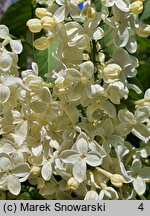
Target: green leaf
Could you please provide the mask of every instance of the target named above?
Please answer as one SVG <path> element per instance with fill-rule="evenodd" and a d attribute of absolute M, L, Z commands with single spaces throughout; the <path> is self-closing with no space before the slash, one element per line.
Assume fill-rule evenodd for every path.
<path fill-rule="evenodd" d="M 100 12 L 102 8 L 102 4 L 101 1 L 97 0 L 95 0 L 95 5 L 97 13 L 98 12 Z"/>
<path fill-rule="evenodd" d="M 137 37 L 138 46 L 138 50 L 137 51 L 136 56 L 139 60 L 140 65 L 138 69 L 138 72 L 137 77 L 139 80 L 142 86 L 144 91 L 150 87 L 150 75 L 149 71 L 150 65 L 150 47 L 149 38 L 143 38 Z"/>
<path fill-rule="evenodd" d="M 19 65 L 21 71 L 24 70 L 28 69 L 27 68 L 27 67 L 32 59 L 34 59 L 34 49 L 32 43 L 33 45 L 33 34 L 28 30 L 26 33 L 24 41 L 22 41 L 23 49 L 22 53 L 19 56 L 19 61 L 18 65 Z"/>
<path fill-rule="evenodd" d="M 112 35 L 111 28 L 107 25 L 104 23 L 101 25 L 101 27 L 104 31 L 105 32 L 105 36 L 100 40 L 100 44 L 104 53 L 106 56 L 106 61 L 110 58 L 111 58 L 116 48 L 114 44 L 112 38 L 113 40 Z"/>
<path fill-rule="evenodd" d="M 58 45 L 58 41 L 56 40 L 52 40 L 54 41 L 50 41 L 52 42 L 50 43 L 48 48 L 42 51 L 37 51 L 36 49 L 35 54 L 35 58 L 37 65 L 38 63 L 39 69 L 39 75 L 46 81 L 52 81 L 52 78 L 48 76 L 49 77 L 45 76 L 48 74 L 46 73 L 51 74 L 51 72 L 59 67 L 59 62 L 54 58 L 52 54 L 53 54 L 54 51 L 56 51 Z"/>
<path fill-rule="evenodd" d="M 142 15 L 141 13 L 140 20 L 142 21 L 147 19 L 150 18 L 150 1 L 148 0 L 147 0 L 144 5 L 144 9 Z"/>
<path fill-rule="evenodd" d="M 9 27 L 10 33 L 11 34 L 19 38 L 25 35 L 25 34 L 28 29 L 27 25 L 26 27 L 26 22 L 30 19 L 32 18 L 32 1 L 30 0 L 18 0 L 9 7 L 2 18 L 0 22 L 0 24 L 3 24 Z"/>
<path fill-rule="evenodd" d="M 145 96 L 144 95 L 143 91 L 144 93 L 143 86 L 140 81 L 141 80 L 136 77 L 134 77 L 129 79 L 128 78 L 128 82 L 132 84 L 134 84 L 141 89 L 142 93 L 140 94 L 136 93 L 134 90 L 130 89 L 129 93 L 128 98 L 134 100 L 141 99 Z"/>
<path fill-rule="evenodd" d="M 141 64 L 138 71 L 138 75 L 140 82 L 143 87 L 144 91 L 149 88 L 150 88 L 150 70 L 149 72 L 150 68 L 150 64 L 149 64 L 143 63 L 145 64 Z"/>

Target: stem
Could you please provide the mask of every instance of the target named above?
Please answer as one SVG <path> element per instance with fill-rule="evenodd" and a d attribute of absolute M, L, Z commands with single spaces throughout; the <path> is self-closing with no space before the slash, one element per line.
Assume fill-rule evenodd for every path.
<path fill-rule="evenodd" d="M 2 43 L 3 46 L 6 46 L 9 42 L 9 40 L 5 39 Z"/>
<path fill-rule="evenodd" d="M 96 167 L 96 170 L 103 174 L 105 176 L 109 178 L 111 178 L 112 174 L 109 172 L 104 170 L 99 167 Z"/>
<path fill-rule="evenodd" d="M 133 153 L 132 153 L 128 155 L 125 162 L 125 165 L 127 165 L 132 158 L 133 157 Z"/>
<path fill-rule="evenodd" d="M 146 200 L 146 198 L 142 195 L 140 196 L 139 196 L 141 200 Z"/>
<path fill-rule="evenodd" d="M 139 105 L 146 102 L 150 102 L 150 97 L 149 97 L 147 98 L 146 98 L 136 101 L 135 102 L 136 105 Z"/>
<path fill-rule="evenodd" d="M 94 65 L 96 61 L 96 54 L 97 50 L 96 47 L 96 43 L 93 39 L 92 44 L 93 45 L 92 49 L 93 47 L 92 52 L 92 58 Z"/>
<path fill-rule="evenodd" d="M 89 175 L 90 175 L 91 189 L 94 190 L 95 190 L 95 185 L 94 182 L 95 184 L 94 177 L 94 176 L 92 172 L 90 170 Z"/>

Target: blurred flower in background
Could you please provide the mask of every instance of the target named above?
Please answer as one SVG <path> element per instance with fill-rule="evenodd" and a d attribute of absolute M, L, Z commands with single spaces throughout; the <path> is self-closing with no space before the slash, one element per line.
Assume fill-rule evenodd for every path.
<path fill-rule="evenodd" d="M 17 0 L 1 0 L 0 3 L 0 19 L 2 17 L 4 13 L 10 5 L 16 1 Z"/>

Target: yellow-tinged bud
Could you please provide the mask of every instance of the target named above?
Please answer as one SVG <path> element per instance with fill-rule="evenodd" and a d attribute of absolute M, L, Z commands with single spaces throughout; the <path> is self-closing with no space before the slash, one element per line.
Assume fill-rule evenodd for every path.
<path fill-rule="evenodd" d="M 122 69 L 119 65 L 115 64 L 109 64 L 104 68 L 103 72 L 104 78 L 107 80 L 112 80 L 116 79 L 120 76 Z"/>
<path fill-rule="evenodd" d="M 31 19 L 27 22 L 27 26 L 28 26 L 31 32 L 35 33 L 40 32 L 42 28 L 41 21 L 42 20 L 38 19 L 34 18 L 36 19 Z"/>
<path fill-rule="evenodd" d="M 52 16 L 52 14 L 45 9 L 47 8 L 36 8 L 35 13 L 37 17 L 41 19 L 42 18 L 45 16 Z"/>
<path fill-rule="evenodd" d="M 143 2 L 138 0 L 138 1 L 133 2 L 130 7 L 130 12 L 136 14 L 140 14 L 143 10 Z"/>
<path fill-rule="evenodd" d="M 49 40 L 45 37 L 43 37 L 36 39 L 33 43 L 34 47 L 38 50 L 43 50 L 47 48 L 49 44 Z"/>
<path fill-rule="evenodd" d="M 32 166 L 31 171 L 31 175 L 38 175 L 40 172 L 41 168 L 37 166 Z"/>
<path fill-rule="evenodd" d="M 136 34 L 141 37 L 146 37 L 150 36 L 150 25 L 146 24 L 142 24 L 139 26 L 140 27 L 136 29 Z"/>
<path fill-rule="evenodd" d="M 42 26 L 45 30 L 49 31 L 56 27 L 56 23 L 57 23 L 54 18 L 48 16 L 44 16 L 41 20 Z"/>
<path fill-rule="evenodd" d="M 111 178 L 110 179 L 111 182 L 114 186 L 119 188 L 122 187 L 122 186 L 125 181 L 124 177 L 122 175 L 118 174 L 112 174 Z"/>
<path fill-rule="evenodd" d="M 68 180 L 67 184 L 71 190 L 75 190 L 78 189 L 78 188 L 80 184 L 74 177 L 72 177 Z"/>
<path fill-rule="evenodd" d="M 83 9 L 82 15 L 89 19 L 94 19 L 95 15 L 95 9 L 92 7 L 89 7 L 85 8 L 85 10 Z"/>
<path fill-rule="evenodd" d="M 40 90 L 38 89 L 42 87 L 42 83 L 43 81 L 41 77 L 38 77 L 34 75 L 30 74 L 28 76 L 23 79 L 26 86 L 27 85 L 31 90 L 35 91 Z"/>

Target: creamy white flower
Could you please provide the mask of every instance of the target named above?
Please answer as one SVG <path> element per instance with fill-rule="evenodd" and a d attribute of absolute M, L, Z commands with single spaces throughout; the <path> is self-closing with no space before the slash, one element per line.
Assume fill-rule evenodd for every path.
<path fill-rule="evenodd" d="M 107 97 L 102 96 L 98 94 L 97 94 L 91 99 L 90 100 L 90 104 L 87 108 L 86 111 L 87 119 L 91 122 L 93 122 L 95 120 L 100 119 L 102 118 L 104 113 L 108 115 L 109 117 L 114 118 L 116 115 L 116 110 L 113 104 L 109 101 Z M 95 116 L 94 114 L 95 112 Z"/>
<path fill-rule="evenodd" d="M 21 53 L 23 48 L 21 42 L 19 40 L 15 40 L 11 39 L 11 37 L 9 35 L 9 31 L 8 27 L 4 25 L 0 25 L 0 38 L 4 39 L 3 43 L 4 45 L 8 43 L 9 43 L 12 50 L 15 54 L 19 54 Z"/>
<path fill-rule="evenodd" d="M 107 7 L 111 7 L 115 5 L 117 8 L 118 6 L 118 9 L 122 10 L 120 11 L 128 12 L 129 10 L 129 3 L 131 3 L 127 0 L 102 0 L 102 3 Z"/>
<path fill-rule="evenodd" d="M 111 82 L 106 89 L 106 94 L 108 98 L 109 98 L 112 103 L 116 104 L 120 104 L 120 101 L 122 98 L 127 99 L 129 91 L 127 87 L 120 81 L 113 81 L 115 82 Z"/>
<path fill-rule="evenodd" d="M 73 67 L 71 66 L 77 65 L 82 63 L 83 55 L 83 50 L 78 48 L 79 47 L 70 47 L 68 44 L 69 41 L 65 26 L 63 24 L 59 24 L 57 27 L 57 37 L 59 38 L 60 42 L 57 50 L 54 54 L 55 58 L 59 60 L 62 64 L 68 67 Z"/>
<path fill-rule="evenodd" d="M 98 153 L 95 151 L 89 151 L 89 144 L 87 138 L 85 134 L 81 133 L 78 137 L 77 142 L 76 140 L 75 146 L 76 150 L 64 150 L 60 155 L 60 159 L 65 163 L 69 163 L 73 164 L 73 174 L 75 178 L 80 183 L 84 181 L 86 177 L 86 169 L 87 164 L 93 167 L 98 166 L 101 164 L 102 160 L 102 156 Z"/>
<path fill-rule="evenodd" d="M 24 182 L 28 178 L 30 170 L 29 165 L 27 163 L 19 164 L 15 166 L 14 167 L 13 162 L 9 156 L 5 154 L 1 154 L 0 157 L 0 167 L 1 171 L 0 173 L 1 177 L 0 184 L 6 184 L 8 189 L 12 194 L 17 195 L 20 193 L 21 187 L 21 183 L 19 182 Z"/>
<path fill-rule="evenodd" d="M 83 93 L 85 92 L 88 97 L 90 97 L 92 93 L 91 90 L 91 80 L 94 74 L 94 66 L 92 62 L 88 61 L 86 62 L 81 64 L 80 67 L 80 71 L 77 70 L 73 68 L 67 68 L 65 71 L 65 76 L 64 76 L 66 80 L 70 81 L 72 84 L 71 88 L 69 88 L 67 94 L 70 101 L 76 101 L 80 99 L 81 99 Z"/>
<path fill-rule="evenodd" d="M 125 171 L 125 168 L 124 170 L 124 174 L 129 178 L 132 183 L 135 190 L 138 195 L 140 196 L 144 194 L 146 189 L 146 184 L 145 180 L 149 178 L 150 178 L 150 168 L 148 167 L 142 167 L 142 164 L 140 160 L 138 159 L 134 159 L 132 163 L 131 171 Z"/>
<path fill-rule="evenodd" d="M 138 59 L 131 55 L 129 55 L 129 53 L 124 49 L 120 48 L 116 50 L 113 54 L 113 61 L 117 64 L 122 68 L 122 74 L 123 72 L 125 76 L 129 78 L 134 77 L 137 73 L 136 67 L 137 68 L 139 66 Z"/>
<path fill-rule="evenodd" d="M 70 14 L 70 16 L 74 18 L 74 17 L 78 17 L 80 15 L 80 11 L 78 7 L 75 3 L 74 1 L 70 0 L 56 0 L 56 3 L 61 6 L 55 11 L 54 15 L 60 22 L 67 18 L 67 15 Z"/>
<path fill-rule="evenodd" d="M 72 122 L 75 124 L 75 123 L 79 121 L 79 116 L 80 118 L 81 114 L 77 108 L 75 107 L 80 104 L 78 103 L 80 102 L 70 102 L 67 98 L 67 97 L 60 96 L 59 99 L 60 97 L 60 101 L 62 108 L 65 112 L 71 121 Z"/>
<path fill-rule="evenodd" d="M 140 107 L 136 109 L 135 114 L 134 114 L 128 111 L 127 109 L 123 109 L 119 111 L 118 116 L 118 117 L 121 122 L 122 127 L 125 134 L 127 134 L 131 132 L 135 135 L 140 139 L 146 142 L 150 139 L 150 132 L 148 128 L 144 123 L 146 122 L 147 118 L 149 118 L 150 112 L 149 108 L 145 106 L 146 107 Z"/>
<path fill-rule="evenodd" d="M 69 46 L 76 46 L 81 48 L 88 49 L 89 45 L 89 44 L 92 39 L 96 41 L 102 39 L 103 35 L 104 37 L 104 32 L 102 28 L 101 27 L 97 27 L 101 21 L 100 16 L 97 15 L 92 21 L 88 20 L 85 21 L 84 26 L 83 28 L 79 23 L 75 22 L 70 22 L 66 24 L 65 25 L 66 31 L 67 29 L 67 34 L 69 38 L 69 43 L 68 41 Z"/>

